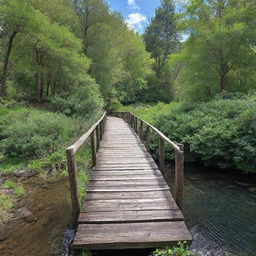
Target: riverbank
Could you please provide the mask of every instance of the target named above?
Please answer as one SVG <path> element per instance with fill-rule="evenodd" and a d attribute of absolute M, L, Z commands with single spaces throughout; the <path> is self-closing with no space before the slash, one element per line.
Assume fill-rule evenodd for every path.
<path fill-rule="evenodd" d="M 17 255 L 22 256 L 35 255 L 40 256 L 53 255 L 61 255 L 64 253 L 65 247 L 63 243 L 64 234 L 71 222 L 71 206 L 68 181 L 66 177 L 54 177 L 47 179 L 47 180 L 39 176 L 35 176 L 26 179 L 20 180 L 24 187 L 26 192 L 25 196 L 16 201 L 15 200 L 15 205 L 11 212 L 11 220 L 1 228 L 0 235 L 0 255 L 4 256 Z M 14 178 L 15 177 L 7 177 L 15 182 L 18 182 L 19 178 Z"/>

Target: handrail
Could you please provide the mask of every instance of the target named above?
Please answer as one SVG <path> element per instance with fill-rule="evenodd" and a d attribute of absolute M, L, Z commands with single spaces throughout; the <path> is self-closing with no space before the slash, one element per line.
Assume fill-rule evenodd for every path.
<path fill-rule="evenodd" d="M 106 112 L 104 112 L 104 113 L 100 119 L 94 124 L 92 126 L 87 132 L 83 135 L 73 144 L 69 147 L 68 146 L 67 150 L 72 150 L 73 154 L 77 153 L 76 152 L 83 144 L 92 133 L 102 121 L 105 117 L 106 116 Z"/>
<path fill-rule="evenodd" d="M 137 116 L 130 112 L 115 112 L 115 114 L 122 117 L 134 130 L 138 134 L 142 141 L 146 140 L 149 147 L 150 141 L 150 137 L 149 129 L 153 130 L 159 137 L 159 168 L 163 175 L 166 175 L 165 166 L 165 156 L 164 141 L 170 145 L 174 148 L 175 152 L 175 199 L 177 204 L 181 209 L 182 205 L 184 174 L 184 146 L 181 144 L 177 144 L 172 141 L 154 126 Z M 146 125 L 146 132 L 143 131 L 143 125 Z M 138 128 L 138 121 L 140 121 L 140 124 Z"/>
<path fill-rule="evenodd" d="M 69 174 L 70 192 L 72 204 L 72 211 L 74 223 L 77 219 L 80 212 L 80 203 L 78 190 L 77 183 L 77 166 L 75 156 L 76 153 L 89 137 L 90 137 L 91 141 L 91 147 L 92 159 L 93 167 L 96 163 L 96 155 L 99 148 L 100 141 L 102 138 L 104 131 L 106 120 L 106 112 L 104 112 L 104 113 L 100 119 L 94 124 L 91 127 L 86 133 L 79 138 L 76 142 L 66 149 L 68 169 Z"/>
<path fill-rule="evenodd" d="M 153 130 L 165 141 L 169 144 L 176 150 L 180 152 L 182 151 L 179 146 L 172 141 L 160 131 L 155 127 L 149 123 L 137 116 L 130 112 L 127 112 L 131 114 L 139 120 L 148 126 Z"/>

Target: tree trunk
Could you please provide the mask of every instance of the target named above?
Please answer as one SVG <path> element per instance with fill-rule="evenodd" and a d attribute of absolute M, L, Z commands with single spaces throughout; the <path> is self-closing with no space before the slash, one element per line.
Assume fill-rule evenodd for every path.
<path fill-rule="evenodd" d="M 37 69 L 37 102 L 40 103 L 42 102 L 43 94 L 44 79 L 43 75 L 42 66 L 42 60 L 41 55 L 39 50 L 36 50 Z"/>
<path fill-rule="evenodd" d="M 5 97 L 6 95 L 6 84 L 8 69 L 9 59 L 11 52 L 13 44 L 14 39 L 17 33 L 17 31 L 14 31 L 11 35 L 8 42 L 6 55 L 5 56 L 4 61 L 2 74 L 2 78 L 0 84 L 0 96 Z"/>
<path fill-rule="evenodd" d="M 218 52 L 219 61 L 220 69 L 219 67 L 220 83 L 220 87 L 221 91 L 224 91 L 226 88 L 227 80 L 227 76 L 230 70 L 227 62 L 224 58 L 223 53 L 221 49 L 219 49 Z"/>

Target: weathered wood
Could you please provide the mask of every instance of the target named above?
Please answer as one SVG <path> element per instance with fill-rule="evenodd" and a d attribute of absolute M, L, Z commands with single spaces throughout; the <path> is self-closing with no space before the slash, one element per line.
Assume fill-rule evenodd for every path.
<path fill-rule="evenodd" d="M 156 247 L 186 240 L 190 241 L 191 237 L 189 232 L 185 225 L 183 216 L 171 194 L 170 190 L 159 169 L 144 145 L 141 140 L 145 139 L 147 142 L 147 134 L 151 128 L 146 128 L 143 132 L 143 122 L 129 113 L 124 113 L 116 115 L 124 119 L 109 117 L 105 125 L 102 140 L 97 151 L 97 159 L 96 164 L 93 169 L 91 178 L 87 186 L 87 194 L 82 206 L 78 221 L 79 226 L 74 243 L 74 248 L 99 249 L 115 249 Z M 165 140 L 160 137 L 162 141 L 161 149 L 163 149 Z M 164 162 L 164 150 L 162 150 L 161 158 Z M 128 125 L 130 123 L 133 129 Z"/>
<path fill-rule="evenodd" d="M 174 209 L 170 210 L 157 210 L 153 209 L 155 210 L 146 210 L 140 211 L 142 210 L 120 211 L 114 211 L 104 212 L 104 214 L 101 213 L 103 212 L 91 212 L 81 213 L 78 220 L 79 223 L 93 223 L 98 224 L 103 223 L 101 224 L 114 223 L 121 223 L 119 222 L 126 223 L 146 222 L 161 221 L 180 221 L 184 220 L 184 218 L 182 214 L 179 210 Z"/>
<path fill-rule="evenodd" d="M 148 125 L 146 128 L 146 133 L 145 131 L 146 137 L 146 139 L 145 137 L 147 147 L 150 148 L 150 128 Z"/>
<path fill-rule="evenodd" d="M 153 222 L 131 223 L 105 224 L 83 224 L 79 225 L 73 245 L 76 249 L 115 249 L 138 248 L 152 248 L 166 246 L 170 246 L 171 242 L 176 242 L 182 240 L 191 240 L 191 236 L 184 222 L 185 221 L 168 221 L 164 222 Z"/>
<path fill-rule="evenodd" d="M 84 204 L 82 208 L 81 212 L 94 212 L 99 211 L 103 212 L 114 211 L 119 211 L 117 212 L 135 210 L 137 211 L 140 210 L 142 211 L 147 210 L 169 210 L 178 209 L 178 208 L 173 198 L 169 198 L 167 199 L 165 198 L 161 199 L 157 198 L 159 199 L 118 199 L 106 200 L 84 201 Z"/>
<path fill-rule="evenodd" d="M 91 147 L 92 161 L 94 167 L 96 164 L 96 152 L 95 137 L 95 133 L 94 131 L 91 135 Z"/>
<path fill-rule="evenodd" d="M 98 125 L 95 130 L 96 132 L 96 151 L 98 151 L 100 144 L 100 130 Z"/>
<path fill-rule="evenodd" d="M 162 191 L 169 190 L 169 187 L 166 185 L 157 185 L 153 186 L 153 185 L 148 186 L 134 185 L 126 185 L 125 187 L 123 186 L 118 187 L 118 186 L 113 187 L 105 186 L 100 186 L 96 187 L 88 185 L 87 190 L 87 192 L 127 192 L 142 191 L 146 192 L 147 191 Z"/>
<path fill-rule="evenodd" d="M 145 191 L 136 192 L 138 191 L 123 192 L 125 191 L 117 192 L 111 192 L 103 193 L 105 192 L 92 193 L 88 193 L 86 197 L 86 200 L 97 200 L 120 199 L 152 199 L 156 198 L 159 199 L 163 198 L 167 198 L 167 199 L 172 197 L 170 191 L 168 190 L 161 190 L 159 191 L 150 191 L 144 192 Z"/>
<path fill-rule="evenodd" d="M 72 149 L 73 154 L 77 153 L 76 152 L 83 144 L 89 137 L 91 134 L 102 120 L 105 118 L 106 118 L 106 113 L 105 111 L 103 115 L 89 130 L 82 136 L 72 145 L 67 149 Z"/>
<path fill-rule="evenodd" d="M 164 141 L 160 136 L 159 139 L 159 164 L 160 170 L 164 175 L 165 173 L 165 156 L 164 145 Z"/>
<path fill-rule="evenodd" d="M 183 151 L 180 152 L 175 151 L 175 192 L 176 202 L 179 207 L 182 208 L 183 189 L 184 171 L 184 155 Z M 181 146 L 182 149 L 183 150 L 183 146 Z"/>
<path fill-rule="evenodd" d="M 134 119 L 141 121 L 147 126 L 149 127 L 158 134 L 158 136 L 162 138 L 163 140 L 169 144 L 176 150 L 180 152 L 181 150 L 177 144 L 172 141 L 167 137 L 160 131 L 155 127 L 149 123 L 142 119 L 131 113 L 131 115 L 132 115 Z"/>
<path fill-rule="evenodd" d="M 80 210 L 80 206 L 79 195 L 77 185 L 77 168 L 75 158 L 73 151 L 73 149 L 67 149 L 66 154 L 67 152 L 67 160 L 69 177 L 70 191 L 72 206 L 72 211 L 73 219 L 74 223 L 75 223 L 78 217 Z"/>
<path fill-rule="evenodd" d="M 139 136 L 143 143 L 143 123 L 144 122 L 140 121 L 140 127 L 139 132 Z"/>

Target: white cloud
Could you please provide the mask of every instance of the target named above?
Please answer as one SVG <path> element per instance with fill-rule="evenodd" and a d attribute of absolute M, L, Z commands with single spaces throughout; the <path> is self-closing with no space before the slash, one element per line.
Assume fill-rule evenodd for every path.
<path fill-rule="evenodd" d="M 140 31 L 142 30 L 142 23 L 146 22 L 147 20 L 146 16 L 140 13 L 133 13 L 129 14 L 127 19 L 126 20 L 126 24 L 127 24 L 129 28 L 133 29 L 139 32 Z"/>
<path fill-rule="evenodd" d="M 132 9 L 140 9 L 137 3 L 136 4 L 136 0 L 128 0 L 127 3 L 129 8 Z"/>

